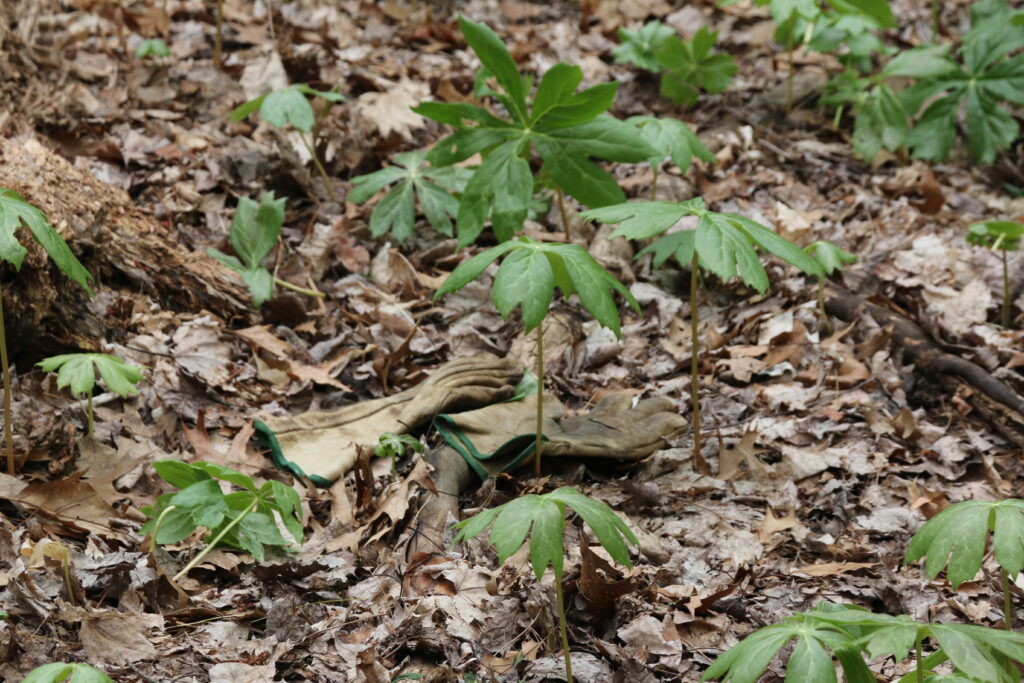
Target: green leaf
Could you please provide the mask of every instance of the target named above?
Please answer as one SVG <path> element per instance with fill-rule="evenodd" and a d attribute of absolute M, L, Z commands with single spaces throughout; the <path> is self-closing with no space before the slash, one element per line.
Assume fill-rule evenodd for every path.
<path fill-rule="evenodd" d="M 230 234 L 231 243 L 243 264 L 250 269 L 259 267 L 262 261 L 266 257 L 277 242 L 284 220 L 286 198 L 276 199 L 272 191 L 262 194 L 259 203 L 244 197 L 240 199 L 231 225 Z"/>
<path fill-rule="evenodd" d="M 993 656 L 984 640 L 978 642 L 955 625 L 932 624 L 929 629 L 951 661 L 958 669 L 981 681 L 994 681 L 1009 680 L 1005 675 L 1005 670 Z"/>
<path fill-rule="evenodd" d="M 485 24 L 477 23 L 460 16 L 459 25 L 466 40 L 487 71 L 493 75 L 500 85 L 509 96 L 513 118 L 524 123 L 527 119 L 526 93 L 524 83 L 512 58 L 499 37 Z"/>
<path fill-rule="evenodd" d="M 208 479 L 190 485 L 173 496 L 167 503 L 182 508 L 211 507 L 226 510 L 227 508 L 224 502 L 224 495 L 216 480 Z"/>
<path fill-rule="evenodd" d="M 36 668 L 30 672 L 22 679 L 22 683 L 60 683 L 66 681 L 70 683 L 113 683 L 112 679 L 97 669 L 87 664 L 81 663 L 49 663 Z"/>
<path fill-rule="evenodd" d="M 282 522 L 292 535 L 297 543 L 301 544 L 304 537 L 301 502 L 299 495 L 293 488 L 275 480 L 269 480 L 260 488 L 260 497 L 268 502 L 280 515 Z M 412 446 L 414 450 L 422 451 L 423 445 L 417 440 L 413 439 L 418 447 Z"/>
<path fill-rule="evenodd" d="M 259 109 L 260 115 L 265 121 L 278 128 L 284 128 L 290 125 L 301 132 L 310 133 L 315 123 L 315 116 L 312 106 L 305 96 L 295 85 L 268 93 L 264 98 Z"/>
<path fill-rule="evenodd" d="M 508 251 L 518 248 L 519 242 L 508 241 L 491 248 L 472 257 L 457 267 L 437 291 L 433 297 L 433 301 L 449 293 L 456 291 L 475 279 L 492 263 Z"/>
<path fill-rule="evenodd" d="M 0 187 L 0 259 L 10 262 L 19 270 L 27 252 L 18 240 L 15 233 L 21 225 L 26 225 L 34 238 L 43 248 L 62 272 L 84 289 L 89 297 L 94 296 L 88 282 L 93 278 L 80 262 L 57 231 L 50 225 L 42 211 L 28 203 L 15 191 Z"/>
<path fill-rule="evenodd" d="M 637 126 L 643 138 L 655 152 L 647 161 L 654 167 L 659 166 L 666 156 L 670 156 L 673 162 L 682 173 L 687 172 L 694 156 L 708 163 L 713 163 L 715 158 L 686 123 L 680 120 L 672 118 L 660 119 L 648 116 L 633 116 L 626 121 Z"/>
<path fill-rule="evenodd" d="M 140 42 L 135 51 L 135 57 L 141 59 L 148 57 L 162 58 L 171 57 L 171 52 L 168 46 L 164 40 L 157 38 L 146 39 Z"/>
<path fill-rule="evenodd" d="M 661 94 L 684 106 L 694 105 L 701 90 L 710 93 L 718 93 L 726 88 L 737 71 L 733 58 L 727 54 L 712 54 L 712 49 L 719 33 L 702 28 L 697 31 L 692 41 L 685 41 L 675 35 L 664 40 L 656 51 L 656 58 L 665 69 L 661 79 Z"/>
<path fill-rule="evenodd" d="M 424 447 L 422 443 L 416 438 L 409 434 L 398 434 L 390 432 L 385 432 L 378 438 L 378 445 L 373 452 L 376 457 L 387 457 L 394 458 L 404 456 L 408 448 L 416 452 L 422 452 Z"/>
<path fill-rule="evenodd" d="M 822 646 L 818 639 L 802 634 L 797 641 L 787 663 L 786 683 L 832 683 L 837 681 L 835 669 L 832 659 Z"/>
<path fill-rule="evenodd" d="M 515 307 L 521 305 L 525 333 L 532 331 L 547 315 L 554 293 L 554 274 L 547 257 L 542 251 L 533 249 L 521 249 L 513 252 L 502 262 L 494 281 L 492 295 L 496 307 L 503 318 L 507 319 Z"/>
<path fill-rule="evenodd" d="M 789 620 L 785 622 L 769 626 L 759 629 L 719 656 L 701 677 L 702 681 L 723 678 L 731 683 L 757 683 L 761 675 L 780 649 L 791 639 L 798 636 L 800 632 L 800 626 L 795 622 Z"/>
<path fill-rule="evenodd" d="M 839 12 L 860 14 L 871 19 L 874 24 L 881 28 L 895 28 L 895 21 L 888 0 L 829 0 L 829 4 Z"/>
<path fill-rule="evenodd" d="M 933 579 L 946 568 L 949 581 L 955 590 L 964 582 L 973 578 L 980 569 L 985 549 L 988 532 L 995 517 L 995 510 L 1001 506 L 1022 507 L 1024 501 L 1012 501 L 993 502 L 973 500 L 963 502 L 950 506 L 924 524 L 912 538 L 905 555 L 904 562 L 915 562 L 927 555 L 926 572 L 929 578 Z M 1020 544 L 1021 528 L 1011 528 L 1006 543 L 1013 537 Z"/>
<path fill-rule="evenodd" d="M 749 240 L 733 224 L 726 216 L 709 212 L 700 218 L 696 231 L 695 246 L 701 266 L 714 273 L 725 282 L 736 276 L 738 266 L 741 277 L 748 284 L 762 293 L 767 290 L 769 284 L 767 276 Z"/>
<path fill-rule="evenodd" d="M 536 128 L 543 133 L 560 128 L 567 128 L 587 123 L 595 119 L 612 106 L 618 86 L 618 81 L 598 84 L 570 97 L 563 102 L 551 108 L 536 121 Z"/>
<path fill-rule="evenodd" d="M 827 241 L 817 241 L 805 247 L 805 252 L 813 257 L 820 266 L 824 274 L 830 276 L 837 272 L 841 272 L 847 264 L 856 263 L 856 256 Z"/>
<path fill-rule="evenodd" d="M 1017 250 L 1021 239 L 1024 235 L 1024 224 L 1013 221 L 988 221 L 971 224 L 968 228 L 967 241 L 972 244 L 1009 251 Z"/>
<path fill-rule="evenodd" d="M 582 70 L 577 66 L 564 63 L 558 63 L 546 72 L 541 80 L 531 107 L 532 112 L 531 121 L 536 122 L 547 114 L 550 110 L 566 101 L 571 97 L 582 80 Z M 611 103 L 598 112 L 606 110 Z"/>
<path fill-rule="evenodd" d="M 527 161 L 518 155 L 519 141 L 511 141 L 496 148 L 488 155 L 467 184 L 461 200 L 457 218 L 458 241 L 461 248 L 475 241 L 482 230 L 489 211 L 495 233 L 500 242 L 508 240 L 521 229 L 526 216 L 533 187 L 533 178 Z"/>
<path fill-rule="evenodd" d="M 415 215 L 414 184 L 410 182 L 403 182 L 388 192 L 376 206 L 371 216 L 370 225 L 371 235 L 376 238 L 391 232 L 398 241 L 403 241 L 412 235 L 415 222 Z"/>
<path fill-rule="evenodd" d="M 675 225 L 684 215 L 693 215 L 695 210 L 703 210 L 703 201 L 698 198 L 682 203 L 659 201 L 626 203 L 585 211 L 580 214 L 580 218 L 612 224 L 620 224 L 612 236 L 622 236 L 632 239 L 645 239 L 660 234 Z"/>
<path fill-rule="evenodd" d="M 655 55 L 656 51 L 666 39 L 677 34 L 674 29 L 663 24 L 659 21 L 649 21 L 636 31 L 631 31 L 622 27 L 617 30 L 620 44 L 611 51 L 617 63 L 632 63 L 641 68 L 653 72 L 660 72 L 662 68 Z"/>
<path fill-rule="evenodd" d="M 176 460 L 167 459 L 154 462 L 153 466 L 159 476 L 176 488 L 183 489 L 197 482 L 210 479 L 210 475 L 190 464 Z"/>
<path fill-rule="evenodd" d="M 998 151 L 1009 147 L 1019 136 L 1019 126 L 1013 116 L 998 106 L 997 101 L 980 87 L 968 87 L 966 100 L 968 147 L 973 157 L 985 163 L 993 163 Z"/>
<path fill-rule="evenodd" d="M 921 116 L 906 142 L 911 149 L 913 158 L 935 161 L 947 158 L 956 138 L 956 128 L 955 121 L 960 99 L 955 95 L 940 98 L 931 103 Z"/>
<path fill-rule="evenodd" d="M 548 253 L 558 253 L 583 307 L 600 323 L 612 331 L 617 337 L 621 336 L 619 313 L 612 297 L 612 291 L 618 291 L 630 304 L 636 312 L 640 313 L 639 305 L 629 290 L 602 267 L 582 246 L 574 244 L 548 245 Z"/>
<path fill-rule="evenodd" d="M 167 513 L 163 518 L 154 540 L 159 545 L 176 543 L 188 537 L 195 532 L 197 525 L 194 520 L 190 509 L 178 508 Z M 167 508 L 163 507 L 161 511 Z"/>
<path fill-rule="evenodd" d="M 652 243 L 636 254 L 638 258 L 648 253 L 653 254 L 652 266 L 659 269 L 669 257 L 673 257 L 680 266 L 689 266 L 692 262 L 695 239 L 695 230 L 682 230 L 677 232 L 665 235 Z"/>
<path fill-rule="evenodd" d="M 551 499 L 562 503 L 576 511 L 593 532 L 602 546 L 616 562 L 628 568 L 632 565 L 624 539 L 638 547 L 639 542 L 626 523 L 604 502 L 584 495 L 572 487 L 564 486 L 548 494 Z"/>
<path fill-rule="evenodd" d="M 143 378 L 143 368 L 126 364 L 122 359 L 106 354 L 92 353 L 61 354 L 36 363 L 46 372 L 58 371 L 58 390 L 69 386 L 72 394 L 78 396 L 91 394 L 95 384 L 95 374 L 97 370 L 108 389 L 124 398 L 140 393 L 136 386 Z"/>
<path fill-rule="evenodd" d="M 251 477 L 227 467 L 213 463 L 199 461 L 199 462 L 192 463 L 194 467 L 208 474 L 214 478 L 229 482 L 247 491 L 254 493 L 256 492 L 256 487 L 254 482 Z"/>
<path fill-rule="evenodd" d="M 822 275 L 822 270 L 817 261 L 813 259 L 791 242 L 781 237 L 775 232 L 756 222 L 737 214 L 723 214 L 731 220 L 736 227 L 746 234 L 755 243 L 765 251 L 798 268 L 808 275 L 818 276 Z"/>
<path fill-rule="evenodd" d="M 882 71 L 882 78 L 897 77 L 906 77 L 920 79 L 931 79 L 946 76 L 958 71 L 958 67 L 949 57 L 950 44 L 944 45 L 924 45 L 900 52 L 887 63 Z"/>
<path fill-rule="evenodd" d="M 546 169 L 558 186 L 586 206 L 597 207 L 626 202 L 626 197 L 614 177 L 582 155 L 568 151 L 556 145 L 538 145 Z"/>

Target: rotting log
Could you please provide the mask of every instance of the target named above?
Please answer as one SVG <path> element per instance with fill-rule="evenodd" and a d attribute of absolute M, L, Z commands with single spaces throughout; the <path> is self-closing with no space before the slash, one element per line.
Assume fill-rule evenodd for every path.
<path fill-rule="evenodd" d="M 130 300 L 142 295 L 163 309 L 195 312 L 208 311 L 224 319 L 248 320 L 252 315 L 245 286 L 238 277 L 207 255 L 190 250 L 175 239 L 174 231 L 134 204 L 126 192 L 101 182 L 86 171 L 77 168 L 33 137 L 0 139 L 0 187 L 17 191 L 25 200 L 41 209 L 94 277 L 97 291 L 123 292 Z M 46 354 L 69 349 L 97 349 L 101 339 L 116 339 L 127 328 L 129 315 L 89 310 L 86 293 L 64 276 L 22 227 L 18 233 L 29 252 L 19 274 L 8 264 L 0 265 L 0 284 L 9 332 L 7 338 L 13 357 L 25 350 L 23 361 L 31 362 Z"/>

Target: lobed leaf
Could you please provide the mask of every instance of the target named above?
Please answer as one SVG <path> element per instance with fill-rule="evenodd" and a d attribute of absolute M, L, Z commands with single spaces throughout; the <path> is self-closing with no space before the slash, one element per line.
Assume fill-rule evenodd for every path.
<path fill-rule="evenodd" d="M 1000 504 L 987 501 L 969 500 L 950 506 L 924 524 L 912 538 L 905 555 L 904 562 L 915 562 L 926 556 L 926 574 L 932 580 L 946 568 L 948 578 L 955 590 L 964 582 L 973 578 L 980 569 L 984 554 L 988 531 L 995 509 Z"/>

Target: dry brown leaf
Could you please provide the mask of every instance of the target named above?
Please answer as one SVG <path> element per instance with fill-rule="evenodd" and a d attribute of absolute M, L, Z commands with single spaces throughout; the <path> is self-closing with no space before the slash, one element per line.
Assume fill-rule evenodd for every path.
<path fill-rule="evenodd" d="M 863 569 L 877 566 L 881 563 L 875 562 L 826 562 L 806 565 L 794 570 L 794 573 L 798 573 L 813 577 L 821 577 L 838 575 Z"/>
<path fill-rule="evenodd" d="M 412 141 L 412 131 L 424 127 L 425 123 L 422 117 L 411 109 L 429 94 L 425 84 L 405 80 L 390 86 L 386 92 L 368 92 L 360 95 L 356 102 L 356 109 L 367 124 L 375 126 L 384 138 L 395 132 L 405 140 Z"/>
<path fill-rule="evenodd" d="M 797 518 L 795 509 L 791 509 L 782 517 L 776 517 L 771 508 L 766 508 L 764 521 L 758 532 L 758 538 L 763 543 L 767 543 L 774 533 L 797 527 L 803 525 Z"/>

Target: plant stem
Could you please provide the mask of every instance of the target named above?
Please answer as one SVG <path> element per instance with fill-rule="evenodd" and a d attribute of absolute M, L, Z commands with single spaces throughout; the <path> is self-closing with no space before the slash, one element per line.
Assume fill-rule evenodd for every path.
<path fill-rule="evenodd" d="M 653 174 L 653 178 L 652 182 L 651 191 L 650 201 L 656 201 L 657 189 L 657 179 L 658 179 L 660 163 L 657 165 L 652 166 Z"/>
<path fill-rule="evenodd" d="M 823 330 L 827 334 L 831 333 L 831 328 L 825 308 L 824 291 L 825 279 L 822 277 L 818 277 L 818 287 L 817 296 L 818 310 L 821 320 Z"/>
<path fill-rule="evenodd" d="M 915 645 L 916 679 L 917 683 L 924 683 L 924 677 L 922 653 L 922 636 L 920 630 L 916 636 Z"/>
<path fill-rule="evenodd" d="M 155 524 L 151 536 L 151 540 L 149 552 L 152 552 L 155 547 L 159 530 L 166 515 L 177 508 L 173 505 L 172 505 L 162 511 Z"/>
<path fill-rule="evenodd" d="M 68 548 L 64 545 L 63 549 L 62 566 L 67 589 L 69 602 L 73 605 L 77 604 L 72 584 L 70 568 L 70 553 Z"/>
<path fill-rule="evenodd" d="M 541 473 L 542 436 L 543 418 L 544 365 L 543 344 L 543 321 L 537 327 L 537 341 L 536 345 L 537 357 L 537 374 L 538 378 L 537 393 L 536 432 L 534 466 L 535 476 L 539 477 Z"/>
<path fill-rule="evenodd" d="M 14 456 L 11 405 L 11 397 L 12 391 L 5 335 L 4 316 L 2 301 L 2 294 L 0 294 L 0 365 L 2 365 L 3 395 L 3 407 L 4 437 L 7 465 L 7 473 L 13 477 L 16 473 L 16 464 Z"/>
<path fill-rule="evenodd" d="M 314 164 L 324 182 L 327 194 L 331 201 L 335 201 L 335 198 L 328 175 L 317 154 L 311 143 L 303 132 L 299 131 L 299 135 L 304 145 L 311 156 Z"/>
<path fill-rule="evenodd" d="M 289 290 L 302 294 L 319 298 L 325 298 L 326 294 L 315 290 L 305 288 L 275 277 L 273 280 L 275 284 Z"/>
<path fill-rule="evenodd" d="M 1003 303 L 1002 312 L 1003 326 L 1009 328 L 1011 323 L 1011 310 L 1010 291 L 1008 273 L 1008 262 L 1007 251 L 1004 247 L 1002 251 L 1003 271 Z"/>
<path fill-rule="evenodd" d="M 561 217 L 566 242 L 571 243 L 571 238 L 570 227 L 566 207 L 565 208 L 564 193 L 560 187 L 556 187 L 556 197 Z"/>
<path fill-rule="evenodd" d="M 939 39 L 939 0 L 931 0 L 931 16 L 932 40 L 937 46 Z"/>
<path fill-rule="evenodd" d="M 698 376 L 700 347 L 699 342 L 698 300 L 699 270 L 698 255 L 695 248 L 693 255 L 691 265 L 690 300 L 691 328 L 691 387 L 693 430 L 693 455 L 695 467 L 700 474 L 707 475 L 709 471 L 702 455 L 701 430 L 701 419 L 699 399 L 699 380 Z"/>
<path fill-rule="evenodd" d="M 556 587 L 556 595 L 559 611 L 560 631 L 566 670 L 566 679 L 567 683 L 573 683 L 572 669 L 570 651 L 567 630 L 567 621 L 561 577 L 556 575 L 555 585 Z"/>
<path fill-rule="evenodd" d="M 1013 620 L 1012 597 L 1010 587 L 1010 581 L 1008 572 L 1004 569 L 1000 570 L 1003 594 L 1004 629 L 1008 631 L 1013 631 Z"/>
<path fill-rule="evenodd" d="M 94 422 L 93 399 L 92 392 L 90 391 L 87 397 L 87 437 L 92 438 L 94 434 Z"/>
<path fill-rule="evenodd" d="M 787 90 L 786 95 L 786 112 L 788 113 L 792 110 L 793 100 L 794 61 L 794 49 L 789 50 L 788 57 Z"/>
<path fill-rule="evenodd" d="M 258 503 L 258 499 L 254 499 L 252 503 L 237 517 L 224 527 L 207 545 L 201 552 L 180 571 L 171 579 L 176 582 L 193 568 L 207 555 L 228 532 L 250 513 L 255 509 Z"/>
<path fill-rule="evenodd" d="M 218 70 L 222 69 L 222 35 L 223 13 L 223 0 L 217 0 L 216 7 L 216 20 L 214 54 L 214 65 Z"/>

